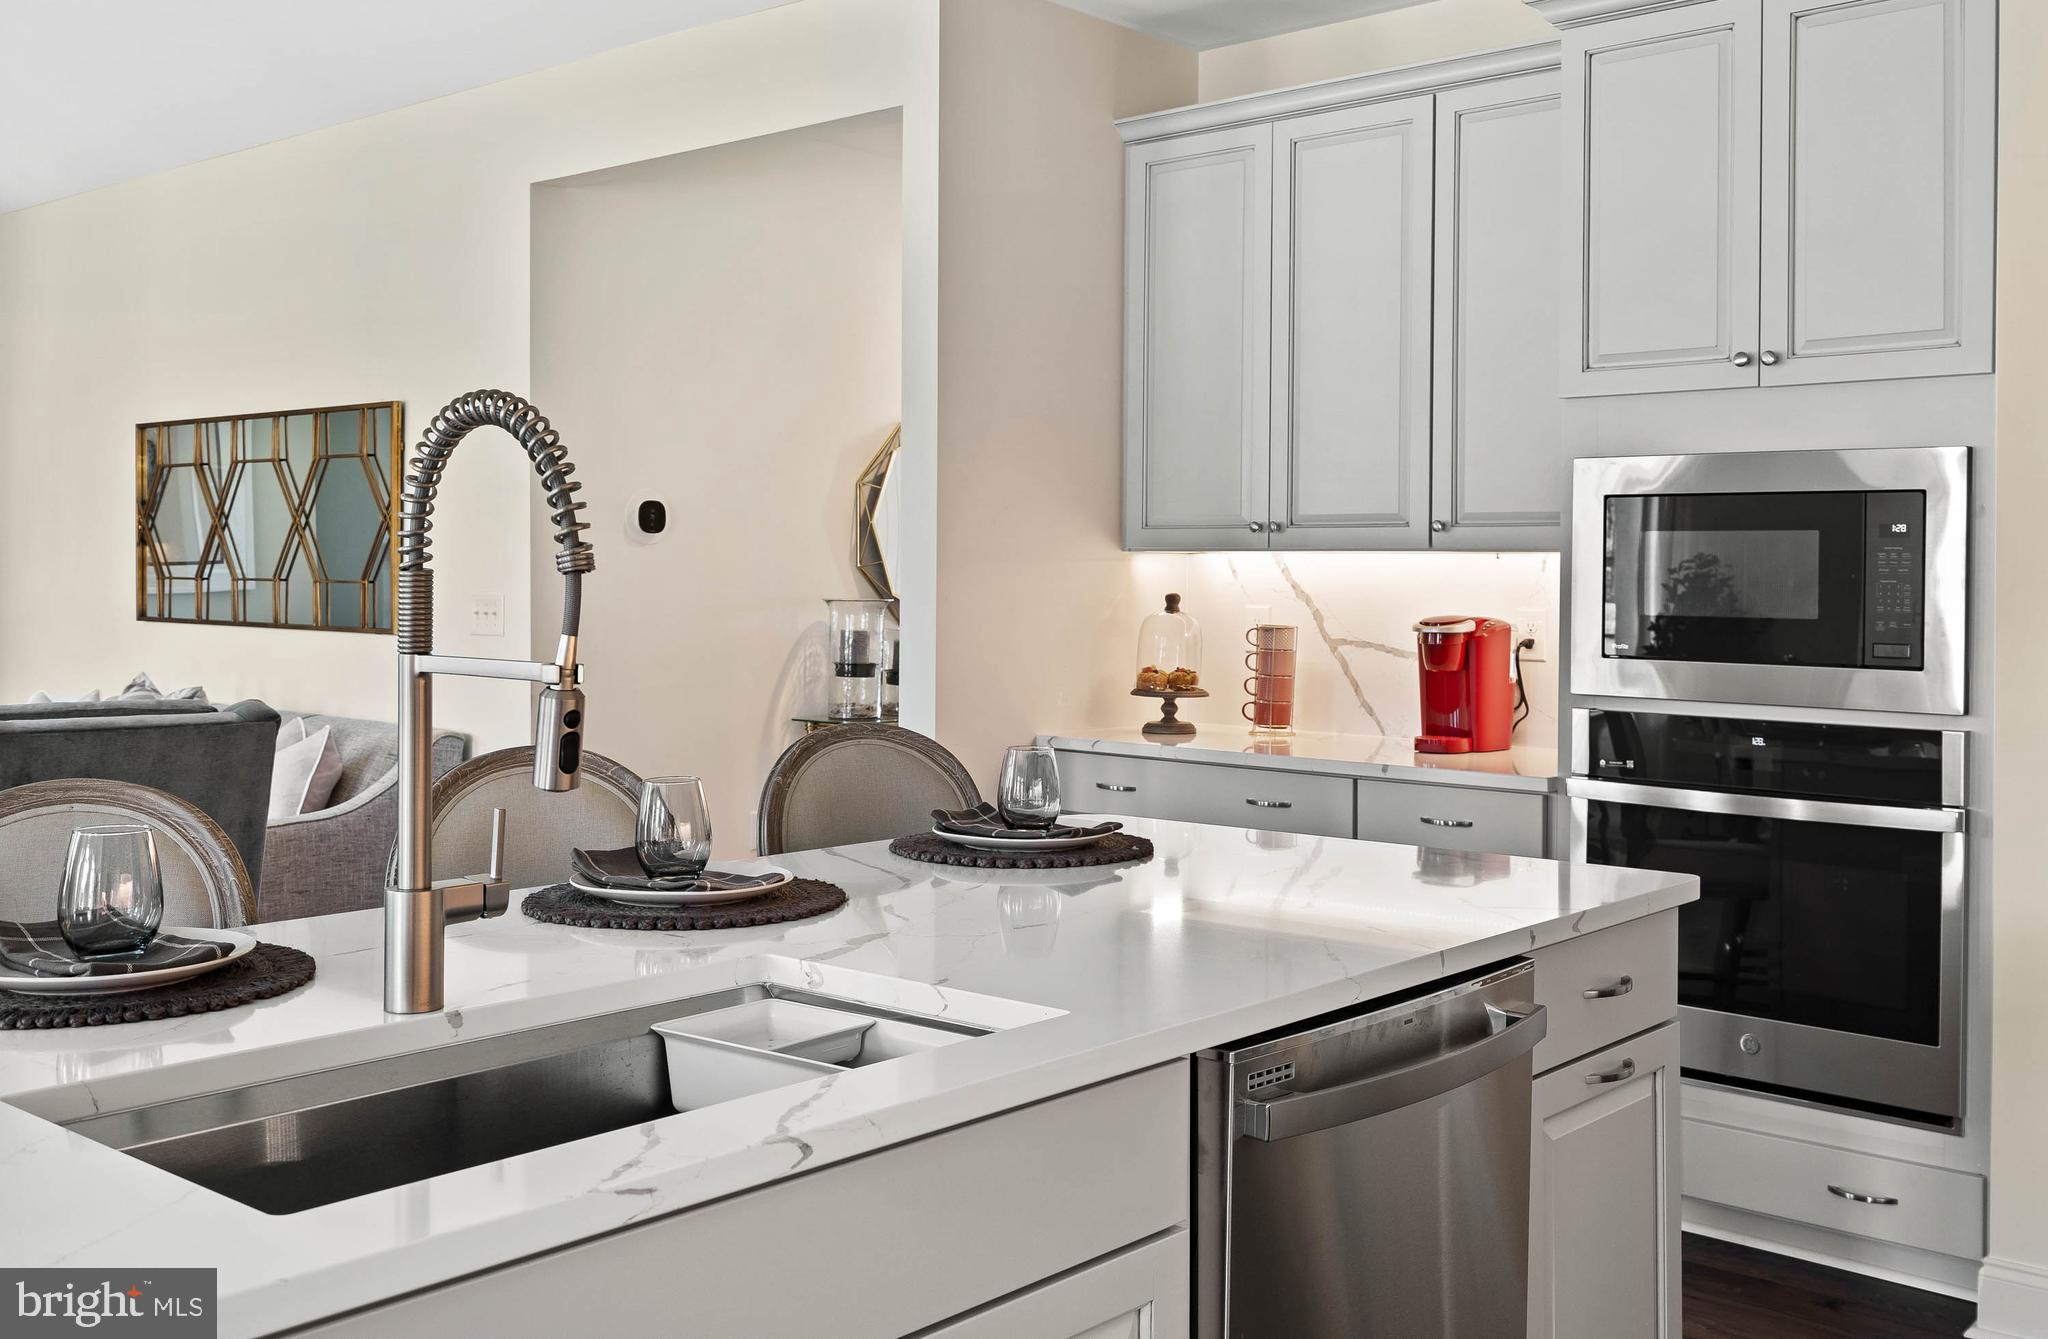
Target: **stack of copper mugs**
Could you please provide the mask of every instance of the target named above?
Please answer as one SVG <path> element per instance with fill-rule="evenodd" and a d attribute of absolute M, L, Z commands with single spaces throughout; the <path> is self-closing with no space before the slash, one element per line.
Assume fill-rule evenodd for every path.
<path fill-rule="evenodd" d="M 1247 630 L 1246 639 L 1250 648 L 1244 660 L 1250 673 L 1243 685 L 1250 700 L 1240 708 L 1256 735 L 1283 735 L 1292 733 L 1298 633 L 1296 625 L 1257 623 Z"/>

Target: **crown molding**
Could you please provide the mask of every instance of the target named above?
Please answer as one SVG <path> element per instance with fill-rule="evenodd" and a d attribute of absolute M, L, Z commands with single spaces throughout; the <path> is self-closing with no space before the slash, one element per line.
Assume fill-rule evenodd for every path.
<path fill-rule="evenodd" d="M 1525 0 L 1530 8 L 1554 26 L 1564 29 L 1602 21 L 1687 7 L 1705 0 Z"/>
<path fill-rule="evenodd" d="M 1502 79 L 1561 68 L 1560 43 L 1554 41 L 1477 53 L 1450 59 L 1243 96 L 1120 119 L 1116 126 L 1125 143 L 1134 143 L 1201 131 L 1221 129 Z"/>

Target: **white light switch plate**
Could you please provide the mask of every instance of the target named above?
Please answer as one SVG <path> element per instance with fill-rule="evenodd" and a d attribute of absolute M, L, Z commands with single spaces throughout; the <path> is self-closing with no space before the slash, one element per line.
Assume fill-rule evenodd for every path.
<path fill-rule="evenodd" d="M 504 636 L 504 598 L 499 595 L 479 595 L 472 600 L 470 633 L 477 636 L 500 637 Z"/>

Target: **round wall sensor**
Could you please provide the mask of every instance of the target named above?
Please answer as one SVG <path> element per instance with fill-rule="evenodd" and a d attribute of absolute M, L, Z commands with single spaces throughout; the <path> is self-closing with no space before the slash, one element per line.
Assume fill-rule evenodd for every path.
<path fill-rule="evenodd" d="M 668 508 L 663 501 L 653 498 L 645 498 L 630 505 L 627 512 L 626 529 L 629 540 L 643 544 L 651 544 L 663 537 L 668 527 Z"/>

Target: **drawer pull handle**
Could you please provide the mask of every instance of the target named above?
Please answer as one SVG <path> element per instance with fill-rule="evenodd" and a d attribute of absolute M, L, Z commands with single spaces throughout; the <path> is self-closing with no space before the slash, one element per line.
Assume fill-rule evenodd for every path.
<path fill-rule="evenodd" d="M 1265 800 L 1253 798 L 1247 798 L 1246 803 L 1254 807 L 1269 809 L 1289 809 L 1293 807 L 1293 802 L 1281 800 Z"/>
<path fill-rule="evenodd" d="M 1612 986 L 1586 989 L 1582 991 L 1582 998 L 1586 1000 L 1594 1000 L 1614 998 L 1631 993 L 1634 987 L 1633 977 L 1624 975 Z"/>
<path fill-rule="evenodd" d="M 1136 793 L 1137 787 L 1130 785 L 1115 784 L 1098 781 L 1094 783 L 1097 789 L 1114 793 Z"/>
<path fill-rule="evenodd" d="M 1830 1184 L 1826 1188 L 1831 1195 L 1856 1203 L 1877 1206 L 1897 1206 L 1900 1201 L 1895 1197 L 1870 1195 L 1852 1191 L 1837 1185 Z"/>
<path fill-rule="evenodd" d="M 1419 820 L 1422 824 L 1443 828 L 1454 828 L 1458 829 L 1471 828 L 1475 826 L 1475 821 L 1470 819 L 1453 819 L 1425 816 L 1421 816 Z"/>
<path fill-rule="evenodd" d="M 1585 1076 L 1585 1083 L 1589 1086 L 1595 1086 L 1622 1082 L 1635 1076 L 1636 1066 L 1631 1058 L 1625 1058 L 1619 1067 L 1610 1071 L 1593 1073 Z"/>

